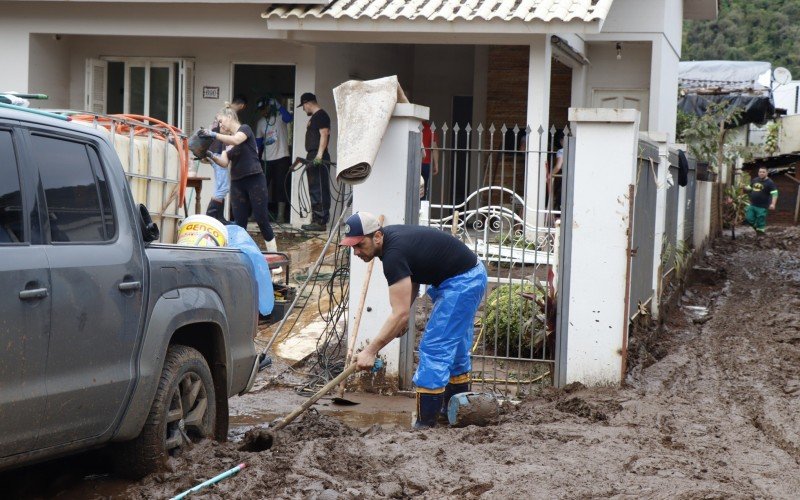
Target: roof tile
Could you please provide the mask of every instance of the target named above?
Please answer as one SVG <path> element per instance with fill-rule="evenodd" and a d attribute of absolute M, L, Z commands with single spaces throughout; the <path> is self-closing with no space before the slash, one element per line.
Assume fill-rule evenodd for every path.
<path fill-rule="evenodd" d="M 301 6 L 272 3 L 266 10 L 264 17 L 285 19 L 294 18 L 302 19 L 315 18 L 352 19 L 366 18 L 376 20 L 383 18 L 412 21 L 416 20 L 479 21 L 488 21 L 496 19 L 507 21 L 518 20 L 528 22 L 536 20 L 547 22 L 555 20 L 566 22 L 574 20 L 588 22 L 604 20 L 610 10 L 613 0 L 408 0 L 333 0 L 326 6 L 314 5 Z"/>

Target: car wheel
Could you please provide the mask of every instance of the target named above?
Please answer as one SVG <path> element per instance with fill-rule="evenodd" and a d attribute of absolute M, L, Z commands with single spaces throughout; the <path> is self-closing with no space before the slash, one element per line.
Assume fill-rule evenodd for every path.
<path fill-rule="evenodd" d="M 174 456 L 191 443 L 214 436 L 216 416 L 215 394 L 212 376 L 204 357 L 196 350 L 190 347 L 179 345 L 174 345 L 169 347 L 156 394 L 146 421 L 141 433 L 135 440 L 125 444 L 119 452 L 118 471 L 129 477 L 140 477 L 164 467 L 167 457 Z"/>

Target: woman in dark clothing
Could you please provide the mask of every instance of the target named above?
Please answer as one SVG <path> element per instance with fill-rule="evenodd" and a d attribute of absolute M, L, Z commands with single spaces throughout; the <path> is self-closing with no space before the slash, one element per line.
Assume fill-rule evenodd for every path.
<path fill-rule="evenodd" d="M 220 134 L 202 129 L 198 136 L 215 138 L 228 147 L 220 154 L 208 153 L 209 158 L 220 166 L 229 168 L 231 181 L 230 192 L 233 215 L 236 224 L 246 229 L 251 210 L 266 243 L 266 250 L 272 252 L 278 251 L 273 231 L 269 221 L 267 182 L 259 160 L 257 144 L 252 129 L 247 125 L 241 124 L 235 111 L 227 106 L 218 113 L 217 118 L 220 125 Z"/>

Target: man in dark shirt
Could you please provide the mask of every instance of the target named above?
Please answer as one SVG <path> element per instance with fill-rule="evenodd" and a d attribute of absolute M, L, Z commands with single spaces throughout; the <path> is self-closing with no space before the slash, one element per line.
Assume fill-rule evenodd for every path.
<path fill-rule="evenodd" d="M 346 219 L 346 235 L 339 244 L 352 247 L 355 254 L 367 263 L 376 257 L 382 261 L 385 276 L 389 286 L 389 295 L 392 311 L 376 337 L 359 354 L 356 361 L 360 369 L 371 369 L 379 351 L 392 340 L 403 335 L 408 324 L 410 309 L 418 293 L 420 284 L 429 285 L 427 292 L 433 303 L 433 309 L 419 346 L 419 363 L 413 379 L 417 394 L 417 420 L 414 427 L 433 427 L 452 395 L 469 391 L 471 365 L 470 352 L 474 331 L 474 317 L 483 297 L 487 282 L 486 270 L 475 254 L 461 242 L 446 232 L 430 227 L 404 225 L 381 227 L 376 216 L 366 212 L 359 212 Z"/>
<path fill-rule="evenodd" d="M 750 185 L 743 188 L 749 193 L 750 203 L 746 210 L 745 216 L 746 222 L 754 228 L 759 236 L 765 234 L 766 222 L 768 210 L 775 210 L 778 197 L 778 191 L 776 186 L 773 181 L 769 179 L 766 167 L 761 166 L 758 171 L 758 175 L 751 180 Z"/>
<path fill-rule="evenodd" d="M 305 137 L 305 145 L 307 152 L 307 160 L 313 161 L 306 169 L 312 212 L 312 223 L 301 226 L 304 230 L 313 231 L 325 231 L 329 218 L 330 196 L 330 181 L 329 166 L 330 156 L 327 150 L 330 134 L 331 121 L 329 115 L 318 105 L 316 97 L 313 93 L 308 92 L 301 95 L 300 106 L 311 117 L 307 124 L 307 129 Z"/>

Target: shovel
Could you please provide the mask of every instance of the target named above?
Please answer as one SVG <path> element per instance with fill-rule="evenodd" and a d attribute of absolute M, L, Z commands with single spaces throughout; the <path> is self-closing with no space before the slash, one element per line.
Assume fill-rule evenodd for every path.
<path fill-rule="evenodd" d="M 257 436 L 242 448 L 243 451 L 262 451 L 270 449 L 276 441 L 276 432 L 289 424 L 329 391 L 343 381 L 357 370 L 357 363 L 352 363 L 341 373 L 336 377 L 330 381 L 321 389 L 288 415 L 280 420 L 273 426 L 267 429 L 260 429 Z M 377 359 L 371 371 L 375 372 L 379 370 L 385 365 L 381 359 Z"/>
<path fill-rule="evenodd" d="M 354 350 L 367 294 L 374 265 L 375 259 L 372 259 L 368 265 L 363 284 L 358 307 L 354 320 L 352 332 L 348 339 L 348 347 L 345 359 L 345 366 L 349 365 L 352 360 L 353 350 Z M 349 406 L 357 405 L 361 403 L 344 398 L 345 386 L 346 386 L 344 378 L 339 386 L 337 396 L 333 397 L 331 401 L 334 405 Z M 378 222 L 381 227 L 384 221 L 384 216 L 379 214 Z"/>

